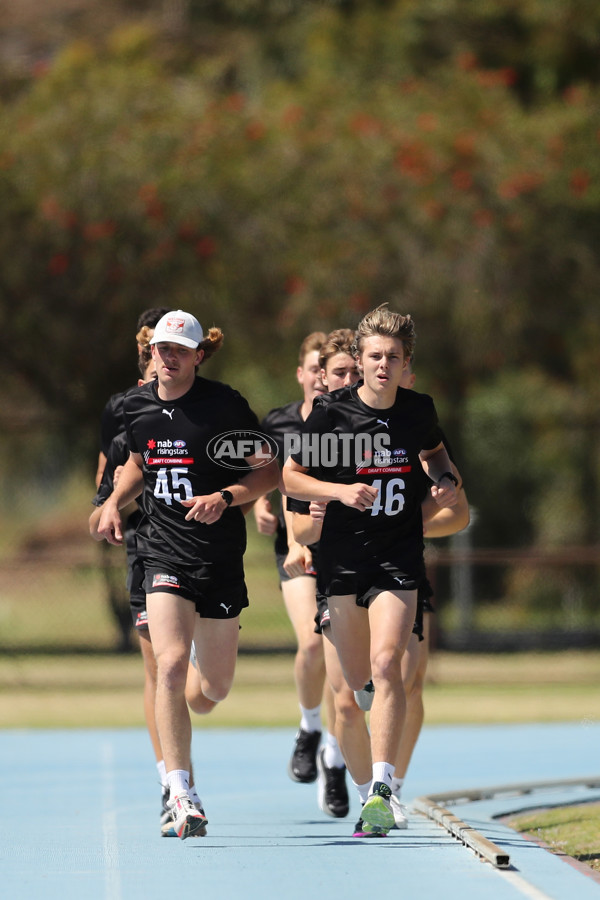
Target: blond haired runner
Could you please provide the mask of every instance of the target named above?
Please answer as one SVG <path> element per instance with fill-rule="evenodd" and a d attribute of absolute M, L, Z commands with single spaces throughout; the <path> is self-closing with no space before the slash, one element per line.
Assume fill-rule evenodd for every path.
<path fill-rule="evenodd" d="M 368 731 L 364 711 L 370 710 L 373 699 L 372 681 L 362 691 L 352 691 L 346 683 L 331 636 L 328 601 L 319 595 L 317 599 L 319 610 L 318 621 L 325 640 L 325 655 L 328 678 L 333 688 L 336 719 L 336 731 L 344 757 L 362 806 L 368 798 L 372 769 Z M 400 797 L 405 775 L 422 726 L 424 717 L 423 688 L 428 657 L 429 625 L 430 616 L 423 613 L 433 613 L 431 588 L 426 578 L 419 584 L 417 617 L 402 663 L 402 674 L 407 700 L 406 718 L 397 754 L 390 801 L 397 830 L 408 828 L 408 818 Z M 453 463 L 453 472 L 459 481 L 459 501 L 453 508 L 440 508 L 429 494 L 429 480 L 423 472 L 423 492 L 422 515 L 426 537 L 446 537 L 463 529 L 469 524 L 469 506 L 458 471 Z M 288 499 L 288 504 L 293 511 L 293 528 L 296 539 L 301 543 L 313 543 L 319 541 L 326 504 L 308 503 Z M 411 390 L 414 386 L 415 379 L 410 363 L 404 373 L 401 386 Z M 373 833 L 363 831 L 363 822 L 361 817 L 354 828 L 353 837 L 372 837 Z M 334 375 L 327 380 L 332 391 L 341 386 Z"/>
<path fill-rule="evenodd" d="M 361 690 L 371 677 L 375 687 L 370 723 L 372 774 L 370 792 L 362 812 L 364 832 L 384 834 L 395 824 L 390 801 L 394 766 L 406 711 L 401 662 L 416 619 L 418 587 L 424 577 L 420 479 L 422 466 L 434 483 L 430 494 L 440 506 L 452 507 L 457 503 L 456 480 L 443 443 L 432 398 L 400 387 L 414 347 L 415 333 L 412 318 L 390 311 L 385 304 L 365 316 L 357 328 L 356 355 L 363 382 L 318 399 L 305 425 L 305 442 L 300 451 L 291 455 L 282 471 L 286 493 L 298 499 L 328 502 L 321 535 L 318 591 L 328 598 L 332 635 L 346 681 L 352 690 Z"/>

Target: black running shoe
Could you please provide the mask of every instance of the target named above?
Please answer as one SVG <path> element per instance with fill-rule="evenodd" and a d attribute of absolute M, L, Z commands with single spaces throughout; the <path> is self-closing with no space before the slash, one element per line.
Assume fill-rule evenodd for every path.
<path fill-rule="evenodd" d="M 325 748 L 323 746 L 319 751 L 317 757 L 318 781 L 318 804 L 321 810 L 327 815 L 338 818 L 345 817 L 349 811 L 349 798 L 345 780 L 346 766 L 328 768 L 324 761 Z"/>
<path fill-rule="evenodd" d="M 313 783 L 317 778 L 317 766 L 316 761 L 317 753 L 321 737 L 321 731 L 311 732 L 307 732 L 300 728 L 296 736 L 294 750 L 288 766 L 288 774 L 292 780 L 303 783 Z"/>
<path fill-rule="evenodd" d="M 168 805 L 169 795 L 169 790 L 163 788 L 162 791 L 161 815 L 160 820 L 161 836 L 166 837 L 177 837 L 177 834 L 174 828 L 170 809 Z"/>

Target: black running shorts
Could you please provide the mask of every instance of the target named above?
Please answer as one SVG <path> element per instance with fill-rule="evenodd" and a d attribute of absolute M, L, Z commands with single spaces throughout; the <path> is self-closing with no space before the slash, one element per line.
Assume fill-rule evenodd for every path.
<path fill-rule="evenodd" d="M 243 608 L 249 605 L 242 563 L 208 563 L 195 568 L 186 569 L 167 566 L 145 565 L 145 589 L 147 594 L 160 592 L 178 595 L 193 602 L 199 615 L 203 618 L 222 619 L 229 619 L 237 617 Z"/>

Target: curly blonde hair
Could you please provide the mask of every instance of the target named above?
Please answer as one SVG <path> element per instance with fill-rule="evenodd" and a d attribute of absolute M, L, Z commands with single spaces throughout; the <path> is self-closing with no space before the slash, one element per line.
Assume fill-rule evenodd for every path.
<path fill-rule="evenodd" d="M 204 355 L 203 362 L 207 360 L 221 348 L 224 338 L 223 333 L 220 328 L 214 326 L 209 328 L 207 336 L 201 341 L 197 348 L 199 350 L 204 350 Z"/>

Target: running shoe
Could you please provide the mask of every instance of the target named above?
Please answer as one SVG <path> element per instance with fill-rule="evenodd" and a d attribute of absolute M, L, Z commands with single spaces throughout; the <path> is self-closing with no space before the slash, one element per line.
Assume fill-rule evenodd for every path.
<path fill-rule="evenodd" d="M 288 774 L 293 781 L 304 783 L 313 783 L 318 777 L 316 759 L 321 737 L 321 731 L 307 732 L 300 728 L 296 735 L 294 750 L 288 766 Z"/>
<path fill-rule="evenodd" d="M 166 814 L 161 815 L 161 837 L 177 837 L 177 831 L 176 833 L 170 810 L 166 810 Z M 204 837 L 207 833 L 206 825 L 194 833 L 191 837 Z M 195 807 L 206 820 L 205 812 L 201 804 L 202 803 L 194 802 Z"/>
<path fill-rule="evenodd" d="M 392 827 L 400 830 L 408 828 L 408 819 L 406 813 L 406 809 L 404 805 L 402 805 L 398 796 L 392 792 L 390 799 L 390 803 L 394 818 L 395 823 Z"/>
<path fill-rule="evenodd" d="M 176 796 L 168 801 L 168 805 L 170 810 L 172 821 L 172 826 L 178 836 L 183 840 L 189 837 L 196 836 L 204 836 L 206 832 L 207 819 L 201 807 L 199 809 L 193 802 L 186 791 Z"/>
<path fill-rule="evenodd" d="M 353 837 L 360 838 L 379 838 L 387 836 L 387 832 L 375 826 L 366 825 L 361 817 L 354 827 Z"/>
<path fill-rule="evenodd" d="M 328 768 L 324 763 L 325 748 L 321 747 L 317 755 L 318 783 L 318 806 L 325 814 L 337 818 L 345 817 L 349 811 L 349 800 L 345 777 L 346 771 L 346 766 Z"/>
<path fill-rule="evenodd" d="M 373 826 L 387 832 L 394 826 L 395 822 L 394 812 L 392 811 L 390 799 L 391 795 L 391 788 L 382 782 L 375 782 L 372 791 L 362 809 L 362 817 L 364 826 L 366 831 L 373 830 Z"/>
<path fill-rule="evenodd" d="M 166 837 L 177 837 L 173 824 L 173 820 L 171 815 L 171 811 L 168 805 L 169 793 L 168 788 L 162 790 L 161 801 L 161 813 L 160 818 L 161 836 Z"/>
<path fill-rule="evenodd" d="M 354 692 L 355 699 L 357 704 L 360 709 L 366 712 L 370 710 L 373 702 L 374 688 L 373 682 L 369 681 L 364 687 L 363 689 Z"/>

